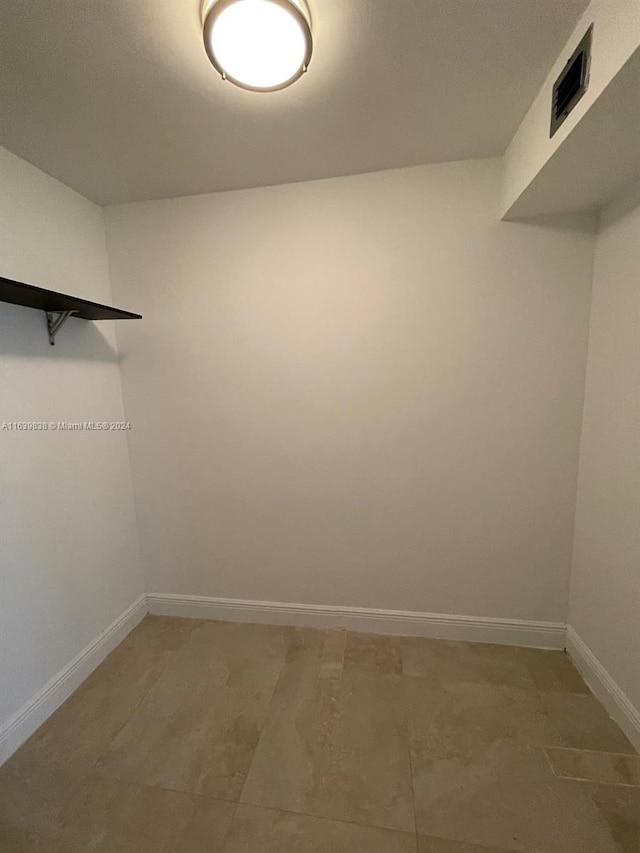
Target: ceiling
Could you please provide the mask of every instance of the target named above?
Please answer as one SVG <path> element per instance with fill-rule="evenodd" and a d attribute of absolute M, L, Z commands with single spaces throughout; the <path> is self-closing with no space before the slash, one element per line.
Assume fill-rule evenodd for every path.
<path fill-rule="evenodd" d="M 199 0 L 24 0 L 0 3 L 0 144 L 97 202 L 107 204 L 315 179 L 434 162 L 501 155 L 589 0 L 310 0 L 316 49 L 308 73 L 289 90 L 266 94 L 246 92 L 220 80 L 204 53 L 199 22 Z"/>

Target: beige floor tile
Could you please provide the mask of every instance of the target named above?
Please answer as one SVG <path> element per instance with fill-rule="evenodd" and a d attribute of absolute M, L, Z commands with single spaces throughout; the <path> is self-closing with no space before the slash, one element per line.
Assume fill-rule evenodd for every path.
<path fill-rule="evenodd" d="M 345 666 L 373 672 L 402 675 L 402 667 L 399 638 L 390 636 L 355 633 L 350 632 L 347 636 L 344 660 Z"/>
<path fill-rule="evenodd" d="M 479 683 L 532 689 L 534 684 L 525 662 L 520 658 L 519 649 L 506 646 L 435 640 L 423 638 L 402 638 L 401 643 L 402 664 L 404 675 L 427 678 L 434 684 L 467 683 Z"/>
<path fill-rule="evenodd" d="M 616 853 L 638 853 L 640 849 L 640 789 L 627 787 L 591 785 L 583 783 L 582 787 L 586 789 L 598 808 L 609 828 L 611 834 L 617 844 Z"/>
<path fill-rule="evenodd" d="M 620 781 L 638 779 L 638 759 L 630 743 L 591 694 L 566 654 L 528 649 L 262 625 L 147 617 L 48 722 L 0 770 L 0 848 L 3 853 L 148 853 L 214 853 L 221 849 L 239 798 L 241 803 L 224 853 L 328 851 L 415 853 L 413 784 L 421 853 L 640 853 L 640 789 Z M 573 778 L 555 777 L 543 748 L 557 771 Z"/>
<path fill-rule="evenodd" d="M 273 810 L 240 805 L 237 812 L 223 853 L 416 853 L 415 835 L 382 829 Z"/>
<path fill-rule="evenodd" d="M 204 620 L 147 615 L 125 639 L 120 648 L 128 650 L 138 654 L 143 653 L 149 655 L 160 654 L 180 650 L 189 639 L 194 629 L 201 625 L 206 624 Z"/>
<path fill-rule="evenodd" d="M 311 667 L 288 664 L 279 682 L 241 798 L 244 803 L 410 832 L 414 829 L 408 738 L 401 680 L 398 676 L 382 675 L 351 670 L 345 671 L 341 683 L 319 680 Z"/>
<path fill-rule="evenodd" d="M 220 655 L 204 643 L 193 646 L 167 669 L 115 738 L 96 766 L 96 772 L 102 776 L 230 800 L 238 800 L 253 755 L 275 685 L 282 667 L 279 657 L 284 655 L 284 646 L 280 647 L 281 656 L 250 656 L 246 640 L 238 644 L 245 657 L 231 657 L 228 644 Z"/>
<path fill-rule="evenodd" d="M 513 853 L 513 850 L 506 850 L 503 848 L 481 846 L 443 839 L 431 838 L 423 836 L 418 836 L 418 853 Z"/>
<path fill-rule="evenodd" d="M 617 784 L 640 787 L 640 757 L 629 755 L 561 748 L 546 748 L 545 751 L 556 776 L 613 785 Z"/>
<path fill-rule="evenodd" d="M 106 659 L 77 690 L 13 756 L 11 762 L 16 773 L 30 778 L 39 767 L 58 768 L 69 774 L 83 775 L 90 770 L 115 735 L 157 681 L 184 633 L 183 625 L 191 620 L 158 620 L 146 618 Z"/>
<path fill-rule="evenodd" d="M 63 828 L 63 836 L 70 853 L 79 853 L 83 851 L 101 853 L 131 853 L 147 850 L 157 853 L 169 853 L 175 846 L 176 830 L 180 817 L 182 795 L 171 792 L 106 780 L 91 780 L 87 781 L 82 790 L 67 808 Z"/>
<path fill-rule="evenodd" d="M 90 778 L 66 809 L 62 837 L 69 853 L 87 853 L 92 850 L 98 853 L 184 853 L 216 853 L 222 850 L 236 808 L 233 804 L 207 798 L 109 780 Z"/>
<path fill-rule="evenodd" d="M 183 659 L 199 662 L 213 655 L 218 659 L 235 658 L 245 658 L 253 661 L 268 659 L 284 663 L 292 630 L 285 626 L 215 621 L 203 621 L 191 633 L 186 649 L 187 653 Z"/>
<path fill-rule="evenodd" d="M 524 662 L 537 689 L 544 692 L 559 692 L 583 694 L 590 694 L 589 689 L 567 653 L 562 651 L 521 648 L 516 651 L 520 659 Z"/>
<path fill-rule="evenodd" d="M 12 759 L 0 768 L 0 824 L 18 827 L 40 834 L 56 834 L 60 827 L 60 817 L 64 809 L 81 784 L 82 777 L 68 773 L 55 767 L 39 766 L 26 771 Z M 69 740 L 69 749 L 73 750 L 73 741 Z"/>
<path fill-rule="evenodd" d="M 554 778 L 542 751 L 537 747 L 520 748 L 501 742 L 480 760 L 436 759 L 423 752 L 412 752 L 417 829 L 420 834 L 526 853 L 619 853 L 610 829 L 592 800 L 581 788 L 579 783 Z"/>
<path fill-rule="evenodd" d="M 536 691 L 507 687 L 499 687 L 483 684 L 465 683 L 434 685 L 428 679 L 405 676 L 404 684 L 407 695 L 410 738 L 412 747 L 429 753 L 434 758 L 481 757 L 501 740 L 516 741 L 521 744 L 553 745 L 563 743 L 542 706 Z"/>
<path fill-rule="evenodd" d="M 0 852 L 5 853 L 64 853 L 64 848 L 60 840 L 45 837 L 24 829 L 4 824 L 0 820 Z"/>
<path fill-rule="evenodd" d="M 78 689 L 14 755 L 0 770 L 0 818 L 37 832 L 57 831 L 60 812 L 118 731 L 155 683 L 170 658 L 187 640 L 196 621 L 146 617 Z"/>
<path fill-rule="evenodd" d="M 557 693 L 542 693 L 541 697 L 545 708 L 562 739 L 565 746 L 578 749 L 597 750 L 616 753 L 635 754 L 635 750 L 619 727 L 610 717 L 605 709 L 594 696 L 574 693 Z"/>

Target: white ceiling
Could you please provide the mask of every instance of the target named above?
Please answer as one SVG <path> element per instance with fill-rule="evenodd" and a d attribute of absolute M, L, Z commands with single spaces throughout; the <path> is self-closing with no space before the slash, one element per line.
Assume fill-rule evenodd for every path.
<path fill-rule="evenodd" d="M 288 90 L 267 94 L 248 93 L 220 80 L 209 63 L 202 47 L 198 0 L 0 0 L 0 143 L 100 204 L 158 198 L 343 175 L 432 162 L 501 155 L 589 0 L 310 0 L 316 46 L 308 74 Z"/>

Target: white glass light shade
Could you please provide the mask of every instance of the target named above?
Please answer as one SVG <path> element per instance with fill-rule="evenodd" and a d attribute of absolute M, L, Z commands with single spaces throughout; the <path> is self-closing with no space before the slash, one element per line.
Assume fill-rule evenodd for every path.
<path fill-rule="evenodd" d="M 312 40 L 309 22 L 300 5 L 292 0 L 216 0 L 210 6 L 204 17 L 204 35 L 205 47 L 212 63 L 223 77 L 244 88 L 256 91 L 274 91 L 290 85 L 306 71 L 312 53 Z"/>

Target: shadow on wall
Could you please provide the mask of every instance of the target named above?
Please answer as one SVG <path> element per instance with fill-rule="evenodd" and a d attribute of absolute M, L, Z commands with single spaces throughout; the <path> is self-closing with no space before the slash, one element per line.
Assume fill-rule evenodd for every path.
<path fill-rule="evenodd" d="M 592 211 L 584 213 L 573 213 L 539 214 L 534 216 L 506 218 L 502 220 L 504 224 L 525 225 L 534 227 L 549 228 L 561 231 L 579 231 L 584 233 L 595 234 L 598 230 L 598 215 Z"/>
<path fill-rule="evenodd" d="M 602 225 L 610 226 L 640 206 L 640 180 L 621 198 L 617 200 L 606 209 L 606 215 L 601 216 L 600 223 Z"/>
<path fill-rule="evenodd" d="M 54 347 L 49 344 L 46 321 L 46 316 L 44 312 L 0 302 L 0 356 L 33 357 L 43 357 L 112 362 L 116 363 L 120 360 L 118 352 L 94 322 L 70 317 L 58 333 Z"/>

